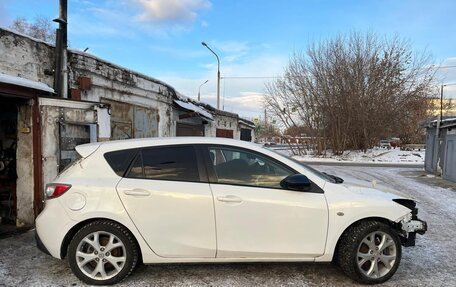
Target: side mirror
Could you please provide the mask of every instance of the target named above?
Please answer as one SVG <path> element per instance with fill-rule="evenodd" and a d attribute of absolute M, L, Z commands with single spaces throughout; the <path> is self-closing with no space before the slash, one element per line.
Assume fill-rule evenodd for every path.
<path fill-rule="evenodd" d="M 300 174 L 295 174 L 287 177 L 283 179 L 280 183 L 281 187 L 285 189 L 297 191 L 307 191 L 311 188 L 311 183 L 309 179 L 304 175 Z"/>

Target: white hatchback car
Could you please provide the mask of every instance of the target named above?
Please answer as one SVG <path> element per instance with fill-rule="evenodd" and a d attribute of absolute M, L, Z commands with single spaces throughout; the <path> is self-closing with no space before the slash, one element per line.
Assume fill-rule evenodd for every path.
<path fill-rule="evenodd" d="M 341 178 L 319 172 L 294 160 L 252 143 L 218 138 L 178 138 L 139 139 L 88 144 L 75 147 L 81 158 L 75 162 L 46 187 L 46 206 L 36 220 L 36 239 L 40 249 L 57 258 L 68 258 L 70 266 L 77 277 L 88 284 L 114 284 L 130 274 L 138 263 L 215 262 L 288 261 L 317 262 L 337 262 L 343 271 L 354 280 L 364 283 L 380 283 L 390 278 L 397 270 L 401 257 L 401 245 L 414 246 L 416 233 L 423 234 L 427 228 L 426 223 L 418 219 L 414 201 L 371 188 L 345 184 Z"/>

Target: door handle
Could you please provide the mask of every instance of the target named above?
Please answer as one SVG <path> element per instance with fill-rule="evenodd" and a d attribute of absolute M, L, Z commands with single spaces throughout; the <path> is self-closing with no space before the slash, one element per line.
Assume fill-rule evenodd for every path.
<path fill-rule="evenodd" d="M 149 196 L 150 194 L 150 192 L 146 190 L 142 189 L 133 189 L 131 190 L 126 190 L 122 192 L 126 195 L 137 196 Z"/>
<path fill-rule="evenodd" d="M 228 196 L 221 196 L 217 197 L 217 200 L 223 202 L 239 203 L 242 202 L 242 199 L 239 197 L 231 195 L 226 195 Z"/>

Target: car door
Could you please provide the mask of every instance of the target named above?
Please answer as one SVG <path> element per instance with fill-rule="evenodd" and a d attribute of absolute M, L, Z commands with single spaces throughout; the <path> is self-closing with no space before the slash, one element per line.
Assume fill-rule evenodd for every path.
<path fill-rule="evenodd" d="M 280 181 L 287 176 L 297 172 L 281 163 L 263 154 L 249 150 L 228 146 L 208 146 L 205 151 L 207 162 L 211 188 L 214 196 L 217 232 L 217 258 L 313 258 L 324 253 L 328 222 L 328 211 L 326 201 L 322 190 L 316 186 L 312 192 L 302 192 L 287 190 L 280 187 Z"/>
<path fill-rule="evenodd" d="M 213 201 L 212 195 L 203 166 L 196 154 L 196 149 L 192 146 L 164 146 L 143 149 L 138 152 L 126 175 L 118 184 L 117 191 L 129 215 L 143 237 L 156 254 L 163 257 L 205 258 L 214 258 L 216 251 L 216 240 Z"/>

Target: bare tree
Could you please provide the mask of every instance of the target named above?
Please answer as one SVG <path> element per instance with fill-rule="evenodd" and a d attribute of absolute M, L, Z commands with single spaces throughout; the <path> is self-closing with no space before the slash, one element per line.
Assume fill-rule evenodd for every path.
<path fill-rule="evenodd" d="M 341 36 L 309 46 L 305 53 L 295 53 L 291 58 L 282 78 L 267 84 L 266 105 L 270 111 L 286 128 L 303 126 L 309 131 L 319 153 L 330 147 L 337 155 L 348 149 L 358 149 L 365 150 L 383 138 L 393 136 L 400 136 L 413 141 L 421 120 L 425 119 L 429 101 L 428 97 L 432 96 L 433 69 L 427 65 L 430 56 L 426 53 L 414 54 L 408 42 L 396 37 L 390 39 L 380 38 L 372 33 L 363 34 L 353 32 L 347 36 Z"/>
<path fill-rule="evenodd" d="M 55 31 L 52 26 L 52 21 L 46 17 L 40 16 L 35 18 L 34 22 L 30 23 L 24 18 L 19 17 L 15 19 L 10 27 L 10 29 L 14 30 L 18 32 L 43 41 L 50 43 L 55 43 Z"/>

